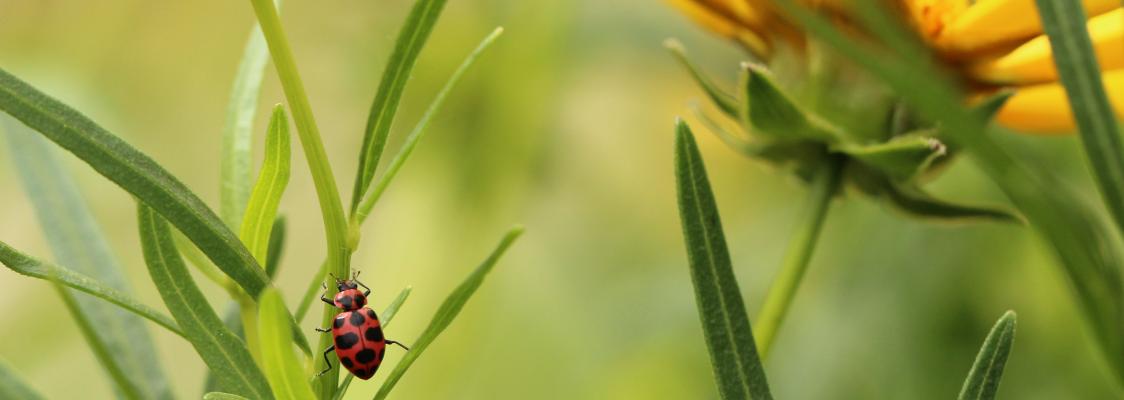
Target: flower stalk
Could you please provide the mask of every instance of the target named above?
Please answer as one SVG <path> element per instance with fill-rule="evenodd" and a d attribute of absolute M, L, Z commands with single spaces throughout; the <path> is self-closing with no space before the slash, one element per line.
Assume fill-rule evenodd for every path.
<path fill-rule="evenodd" d="M 777 333 L 787 314 L 797 290 L 805 275 L 829 209 L 831 200 L 839 190 L 842 181 L 841 177 L 844 165 L 842 157 L 835 157 L 824 164 L 809 186 L 808 204 L 803 216 L 791 240 L 778 276 L 771 286 L 764 303 L 754 323 L 754 335 L 759 353 L 762 359 L 767 358 Z"/>

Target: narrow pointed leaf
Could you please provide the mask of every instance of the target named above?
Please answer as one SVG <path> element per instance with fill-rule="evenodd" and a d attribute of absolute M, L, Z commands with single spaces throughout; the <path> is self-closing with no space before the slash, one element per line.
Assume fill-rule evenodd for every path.
<path fill-rule="evenodd" d="M 161 312 L 138 301 L 129 294 L 117 289 L 106 285 L 90 277 L 72 270 L 38 260 L 20 252 L 4 243 L 0 242 L 0 262 L 16 273 L 45 280 L 52 281 L 97 297 L 153 322 L 180 336 L 184 336 L 177 323 L 170 317 Z"/>
<path fill-rule="evenodd" d="M 427 126 L 443 105 L 448 95 L 478 58 L 503 32 L 503 27 L 498 27 L 486 36 L 480 43 L 457 68 L 430 104 L 425 113 L 411 132 L 407 137 L 401 148 L 391 161 L 386 170 L 371 190 L 371 194 L 362 199 L 357 214 L 361 224 L 365 220 L 382 194 L 396 176 L 398 172 L 409 158 L 426 131 Z"/>
<path fill-rule="evenodd" d="M 408 286 L 403 288 L 393 301 L 388 305 L 380 315 L 380 323 L 383 328 L 387 327 L 398 311 L 408 298 L 412 291 L 412 286 Z"/>
<path fill-rule="evenodd" d="M 45 398 L 29 386 L 7 363 L 0 359 L 0 398 L 9 399 L 36 400 Z"/>
<path fill-rule="evenodd" d="M 995 399 L 1006 362 L 1012 348 L 1015 335 L 1016 321 L 1016 314 L 1012 311 L 1007 311 L 997 322 L 988 335 L 979 352 L 959 395 L 958 400 L 990 400 Z"/>
<path fill-rule="evenodd" d="M 675 169 L 679 208 L 691 275 L 704 334 L 719 392 L 723 399 L 772 399 L 754 340 L 750 322 L 734 275 L 717 208 L 701 157 L 688 126 L 680 120 L 676 128 L 676 146 Z"/>
<path fill-rule="evenodd" d="M 393 121 L 405 87 L 416 61 L 445 5 L 447 0 L 416 0 L 412 9 L 397 37 L 395 47 L 384 71 L 369 114 L 362 145 L 351 207 L 353 213 L 357 208 L 372 182 L 389 134 Z"/>
<path fill-rule="evenodd" d="M 744 65 L 746 101 L 743 106 L 742 117 L 748 125 L 754 127 L 755 131 L 777 140 L 814 140 L 828 142 L 834 142 L 843 136 L 837 129 L 815 115 L 801 109 L 772 79 L 762 66 L 748 63 Z"/>
<path fill-rule="evenodd" d="M 244 343 L 223 324 L 194 282 L 175 247 L 168 224 L 150 208 L 138 203 L 138 221 L 144 257 L 153 281 L 165 303 L 183 329 L 186 337 L 191 343 L 204 362 L 215 375 L 224 391 L 254 399 L 272 399 L 270 389 L 262 372 L 258 369 Z"/>
<path fill-rule="evenodd" d="M 251 192 L 253 121 L 256 113 L 265 69 L 269 60 L 269 51 L 259 25 L 255 23 L 246 42 L 231 90 L 222 137 L 221 168 L 220 212 L 222 219 L 231 230 L 239 230 Z"/>
<path fill-rule="evenodd" d="M 0 70 L 0 109 L 17 119 L 83 160 L 101 174 L 121 187 L 165 217 L 189 238 L 222 270 L 253 296 L 257 294 L 267 285 L 267 277 L 235 235 L 204 202 L 167 171 L 150 158 L 73 109 L 41 92 L 3 70 Z"/>
<path fill-rule="evenodd" d="M 859 145 L 851 144 L 839 146 L 837 150 L 883 173 L 891 179 L 897 182 L 904 182 L 909 181 L 928 168 L 936 159 L 945 155 L 946 148 L 940 141 L 932 137 L 927 133 L 920 133 L 908 134 L 894 138 L 887 142 L 869 145 Z"/>
<path fill-rule="evenodd" d="M 287 120 L 283 107 L 279 104 L 274 108 L 266 138 L 265 158 L 248 204 L 239 237 L 261 265 L 268 264 L 267 258 L 270 238 L 278 207 L 288 183 L 290 174 L 290 156 L 291 146 Z"/>
<path fill-rule="evenodd" d="M 721 89 L 710 79 L 687 57 L 685 48 L 678 40 L 672 39 L 668 39 L 663 44 L 687 70 L 695 81 L 703 90 L 719 109 L 732 118 L 737 118 L 742 107 L 737 98 Z"/>
<path fill-rule="evenodd" d="M 1036 0 L 1043 28 L 1049 40 L 1060 80 L 1064 86 L 1092 172 L 1098 184 L 1105 205 L 1110 210 L 1118 229 L 1124 230 L 1124 146 L 1117 117 L 1106 93 L 1101 72 L 1086 23 L 1086 14 L 1081 1 Z"/>
<path fill-rule="evenodd" d="M 405 373 L 420 356 L 453 321 L 467 302 L 480 286 L 488 274 L 506 251 L 523 232 L 523 227 L 517 227 L 508 231 L 494 250 L 444 301 L 420 336 L 410 345 L 410 349 L 390 373 L 374 397 L 375 400 L 385 399 Z M 404 295 L 400 295 L 404 300 Z"/>
<path fill-rule="evenodd" d="M 267 274 L 271 280 L 275 277 L 280 264 L 280 258 L 283 253 L 287 231 L 287 222 L 284 216 L 278 216 L 273 223 L 267 250 L 266 264 L 265 266 Z"/>
<path fill-rule="evenodd" d="M 12 123 L 6 134 L 16 168 L 56 260 L 97 282 L 120 293 L 122 297 L 130 297 L 131 290 L 120 265 L 112 254 L 99 226 L 93 218 L 75 182 L 63 167 L 50 143 L 24 127 Z M 101 363 L 116 380 L 119 391 L 145 398 L 163 399 L 172 398 L 171 388 L 160 365 L 152 338 L 139 317 L 130 311 L 85 294 L 73 295 L 75 309 L 72 315 L 84 326 L 89 326 L 87 342 L 103 351 L 94 351 Z"/>
<path fill-rule="evenodd" d="M 267 289 L 260 298 L 259 314 L 259 335 L 264 371 L 275 396 L 278 400 L 316 400 L 315 396 L 301 365 L 293 351 L 291 330 L 288 328 L 289 314 L 280 295 L 276 289 Z"/>

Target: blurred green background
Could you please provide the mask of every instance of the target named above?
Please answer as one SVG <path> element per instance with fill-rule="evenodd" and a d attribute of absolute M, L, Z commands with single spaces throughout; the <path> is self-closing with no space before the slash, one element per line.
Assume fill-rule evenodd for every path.
<path fill-rule="evenodd" d="M 676 211 L 672 171 L 672 122 L 700 92 L 659 45 L 666 36 L 681 37 L 698 61 L 730 83 L 742 54 L 737 48 L 702 32 L 662 3 L 642 0 L 453 0 L 416 67 L 391 144 L 392 150 L 463 56 L 497 24 L 508 31 L 457 90 L 411 162 L 375 210 L 354 261 L 374 291 L 373 305 L 379 310 L 406 284 L 415 290 L 387 336 L 410 343 L 447 293 L 485 256 L 508 225 L 523 223 L 528 230 L 456 321 L 401 381 L 394 396 L 409 399 L 717 399 L 695 308 Z M 810 270 L 766 368 L 775 396 L 786 399 L 953 399 L 990 325 L 1008 308 L 1019 312 L 1018 336 L 999 395 L 1009 399 L 1112 398 L 1118 395 L 1084 328 L 1065 277 L 1041 242 L 1024 226 L 934 224 L 907 218 L 882 205 L 853 195 L 835 202 Z M 189 2 L 0 0 L 0 66 L 82 111 L 156 159 L 214 206 L 218 199 L 218 148 L 230 84 L 253 17 L 249 2 L 210 0 Z M 341 188 L 350 190 L 366 114 L 391 45 L 411 1 L 312 1 L 286 0 L 282 13 Z M 699 137 L 724 220 L 736 268 L 751 315 L 758 308 L 779 262 L 805 193 L 796 180 L 733 153 L 699 127 Z M 110 398 L 108 381 L 49 284 L 0 269 L 0 354 L 49 398 Z M 278 281 L 292 308 L 324 255 L 323 233 L 311 180 L 301 160 L 280 210 L 289 218 L 289 239 Z M 70 156 L 66 158 L 142 300 L 159 306 L 139 253 L 132 198 Z M 37 257 L 51 258 L 5 148 L 0 154 L 0 239 Z M 1075 138 L 1005 137 L 1001 138 L 1021 157 L 1057 171 L 1095 200 Z M 184 340 L 151 327 L 176 392 L 184 398 L 199 398 L 205 367 Z M 942 197 L 1000 204 L 1006 201 L 967 160 L 961 160 L 932 187 Z M 268 105 L 284 100 L 275 76 L 269 69 L 258 117 L 258 158 Z M 384 373 L 369 382 L 356 381 L 347 398 L 370 398 Z M 217 307 L 226 303 L 223 291 L 199 279 Z M 318 317 L 303 322 L 311 336 Z"/>

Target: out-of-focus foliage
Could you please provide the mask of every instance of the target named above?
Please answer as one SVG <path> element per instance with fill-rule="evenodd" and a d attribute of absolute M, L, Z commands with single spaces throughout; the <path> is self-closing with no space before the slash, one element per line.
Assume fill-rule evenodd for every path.
<path fill-rule="evenodd" d="M 519 268 L 502 268 L 393 391 L 400 398 L 717 398 L 685 264 L 672 175 L 671 116 L 686 113 L 682 99 L 702 96 L 660 44 L 669 35 L 690 44 L 693 59 L 727 87 L 734 87 L 741 51 L 700 31 L 670 8 L 646 0 L 452 0 L 417 65 L 387 147 L 394 148 L 468 50 L 493 26 L 505 25 L 506 35 L 452 93 L 426 139 L 372 214 L 353 262 L 373 290 L 372 307 L 381 311 L 406 284 L 414 289 L 408 308 L 386 332 L 392 338 L 416 338 L 464 271 L 511 221 L 521 221 L 530 231 L 502 262 Z M 1065 281 L 1048 249 L 1024 227 L 1000 225 L 942 226 L 906 219 L 872 202 L 848 199 L 835 204 L 800 295 L 766 364 L 773 393 L 779 398 L 887 398 L 948 399 L 956 395 L 988 329 L 1003 310 L 1017 309 L 1020 319 L 1018 350 L 1006 365 L 1001 392 L 1005 399 L 1115 398 Z M 156 159 L 213 207 L 218 206 L 219 149 L 230 87 L 254 15 L 246 3 L 214 0 L 184 3 L 9 0 L 0 5 L 0 66 L 67 102 Z M 370 100 L 409 2 L 294 2 L 286 2 L 283 18 L 335 170 L 354 171 Z M 760 163 L 745 160 L 707 134 L 698 137 L 720 208 L 735 270 L 748 310 L 758 309 L 782 255 L 804 188 Z M 48 399 L 112 394 L 102 377 L 86 371 L 99 367 L 72 322 L 63 315 L 48 283 L 0 270 L 0 339 L 0 356 Z M 295 168 L 281 210 L 288 222 L 284 265 L 275 280 L 287 299 L 297 299 L 324 255 L 323 231 L 309 174 Z M 142 301 L 158 306 L 161 297 L 149 284 L 137 242 L 131 198 L 69 155 L 66 160 Z M 1095 200 L 1075 138 L 1024 138 L 999 133 L 997 141 L 1055 171 Z M 31 254 L 49 254 L 27 197 L 13 188 L 0 197 L 0 240 Z M 182 398 L 196 398 L 205 368 L 182 338 L 150 326 L 174 392 Z M 943 198 L 1001 203 L 1003 198 L 970 162 L 959 162 L 926 187 Z M 353 381 L 347 399 L 370 399 L 382 381 Z M 270 68 L 261 97 L 262 105 L 280 102 L 284 97 Z M 19 187 L 7 153 L 0 150 L 0 188 Z M 195 277 L 209 299 L 223 298 L 223 289 Z M 267 126 L 267 107 L 260 107 L 254 126 Z M 255 129 L 255 143 L 261 143 L 264 129 Z M 402 356 L 390 351 L 388 363 Z"/>

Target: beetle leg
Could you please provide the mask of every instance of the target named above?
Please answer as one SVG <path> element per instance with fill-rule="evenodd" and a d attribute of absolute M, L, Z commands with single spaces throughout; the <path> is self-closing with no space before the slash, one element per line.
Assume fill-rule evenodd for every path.
<path fill-rule="evenodd" d="M 318 328 L 314 328 L 314 330 L 318 332 L 325 333 L 331 332 L 331 330 L 329 329 Z"/>
<path fill-rule="evenodd" d="M 386 344 L 392 344 L 397 345 L 408 351 L 410 350 L 409 347 L 406 346 L 399 342 L 392 340 L 386 340 Z"/>
<path fill-rule="evenodd" d="M 334 307 L 336 306 L 334 302 L 331 300 L 325 297 L 325 296 L 326 293 L 320 297 L 320 300 L 327 304 L 332 306 Z"/>
<path fill-rule="evenodd" d="M 326 349 L 323 353 L 323 357 L 326 365 L 325 369 L 319 372 L 317 376 L 321 376 L 333 368 L 328 358 L 329 353 L 335 350 L 334 344 Z"/>
<path fill-rule="evenodd" d="M 361 282 L 356 279 L 352 280 L 365 289 L 364 296 L 366 297 L 370 295 L 371 291 L 371 289 Z"/>

